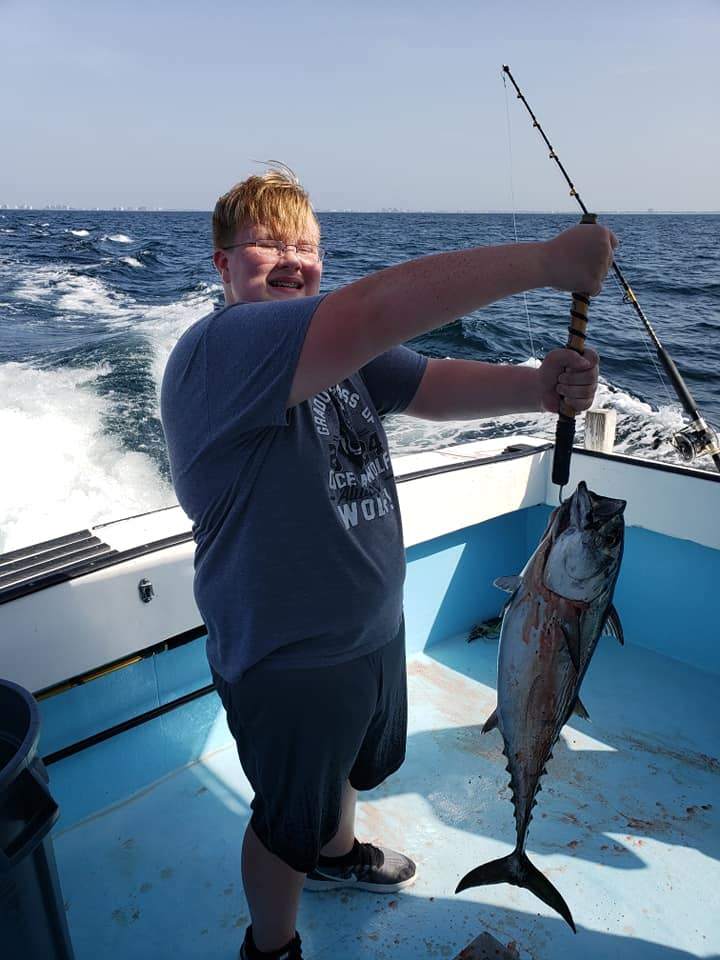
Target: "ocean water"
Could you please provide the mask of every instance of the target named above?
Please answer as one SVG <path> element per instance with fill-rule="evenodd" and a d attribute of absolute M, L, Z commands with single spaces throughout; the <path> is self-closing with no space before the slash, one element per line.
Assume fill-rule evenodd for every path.
<path fill-rule="evenodd" d="M 159 415 L 158 390 L 170 349 L 186 327 L 222 303 L 222 292 L 211 262 L 210 215 L 199 213 L 0 211 L 0 428 L 2 467 L 0 474 L 0 553 L 98 523 L 173 504 L 174 500 Z M 720 423 L 720 215 L 609 215 L 602 218 L 619 236 L 618 262 L 660 338 L 677 363 L 707 420 Z M 589 342 L 601 355 L 601 384 L 595 404 L 618 411 L 617 450 L 662 461 L 679 461 L 670 440 L 684 419 L 672 389 L 660 376 L 648 335 L 611 277 L 590 308 Z M 327 255 L 322 290 L 329 290 L 394 263 L 433 252 L 515 240 L 513 217 L 501 214 L 385 214 L 329 213 L 320 215 Z M 416 339 L 412 346 L 429 355 L 528 364 L 565 342 L 570 297 L 549 289 L 507 299 Z M 397 416 L 386 423 L 393 452 L 417 451 L 469 440 L 519 432 L 554 436 L 554 416 L 529 415 L 436 424 Z M 518 240 L 545 239 L 578 221 L 577 217 L 562 214 L 517 216 Z M 707 457 L 693 465 L 714 471 Z"/>

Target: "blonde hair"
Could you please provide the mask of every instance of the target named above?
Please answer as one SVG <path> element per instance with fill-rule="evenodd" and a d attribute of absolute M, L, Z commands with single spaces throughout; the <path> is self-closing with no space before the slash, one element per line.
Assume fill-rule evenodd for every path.
<path fill-rule="evenodd" d="M 234 186 L 217 200 L 213 214 L 213 240 L 215 249 L 220 249 L 233 243 L 237 230 L 246 225 L 265 224 L 280 240 L 299 239 L 305 231 L 309 214 L 317 225 L 317 220 L 308 195 L 291 169 L 279 161 L 267 161 L 268 170 L 262 175 L 252 176 Z"/>

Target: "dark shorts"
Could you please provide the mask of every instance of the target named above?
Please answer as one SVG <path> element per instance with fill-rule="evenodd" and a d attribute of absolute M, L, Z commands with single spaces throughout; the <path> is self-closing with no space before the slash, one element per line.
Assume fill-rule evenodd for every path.
<path fill-rule="evenodd" d="M 347 779 L 356 790 L 372 790 L 400 767 L 405 757 L 407 730 L 407 691 L 404 622 L 395 638 L 375 652 L 339 665 L 317 668 L 269 668 L 261 662 L 246 672 L 237 683 L 229 684 L 212 670 L 217 690 L 226 709 L 228 725 L 236 741 L 241 765 L 254 791 L 251 826 L 263 845 L 296 871 L 308 873 L 316 867 L 320 849 L 328 843 L 339 829 L 342 788 Z"/>

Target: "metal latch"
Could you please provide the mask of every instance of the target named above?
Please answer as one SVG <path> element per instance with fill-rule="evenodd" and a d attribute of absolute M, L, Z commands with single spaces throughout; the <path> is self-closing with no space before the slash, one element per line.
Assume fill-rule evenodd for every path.
<path fill-rule="evenodd" d="M 155 596 L 152 583 L 146 578 L 144 578 L 139 582 L 138 587 L 140 598 L 143 603 L 149 603 Z"/>

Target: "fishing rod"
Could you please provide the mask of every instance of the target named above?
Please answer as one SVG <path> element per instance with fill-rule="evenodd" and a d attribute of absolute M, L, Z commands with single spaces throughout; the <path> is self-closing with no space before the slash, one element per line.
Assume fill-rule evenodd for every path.
<path fill-rule="evenodd" d="M 676 365 L 663 346 L 643 311 L 632 289 L 613 258 L 612 268 L 624 292 L 624 299 L 631 304 L 640 318 L 655 346 L 658 358 L 669 376 L 678 398 L 690 420 L 689 424 L 673 435 L 672 442 L 683 460 L 689 462 L 702 455 L 709 455 L 720 472 L 720 444 L 717 436 L 701 415 L 695 402 Z M 553 482 L 562 486 L 568 481 L 576 412 L 563 400 L 558 418 L 553 466 Z M 570 188 L 570 196 L 576 199 L 583 212 L 582 223 L 596 223 L 596 215 L 589 212 L 507 65 L 503 65 L 502 69 L 512 83 L 518 98 L 522 101 L 549 150 L 549 158 L 556 162 Z M 573 293 L 567 348 L 583 353 L 586 333 L 589 298 L 586 293 Z"/>

